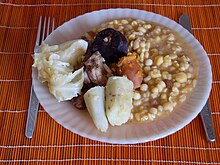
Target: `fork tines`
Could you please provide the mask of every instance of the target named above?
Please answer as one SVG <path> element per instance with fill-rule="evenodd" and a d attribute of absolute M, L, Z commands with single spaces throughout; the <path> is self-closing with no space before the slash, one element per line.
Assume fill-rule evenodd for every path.
<path fill-rule="evenodd" d="M 44 21 L 43 25 L 42 29 L 43 27 L 41 34 L 38 30 L 39 38 L 38 44 L 40 45 L 50 33 L 51 32 L 54 30 L 54 26 L 55 18 L 52 18 L 52 22 L 50 17 L 48 17 L 48 19 L 45 15 L 43 22 Z M 41 28 L 42 16 L 40 16 L 39 24 L 38 29 L 39 30 L 41 31 Z M 40 40 L 40 35 L 41 37 L 41 42 L 39 42 Z"/>

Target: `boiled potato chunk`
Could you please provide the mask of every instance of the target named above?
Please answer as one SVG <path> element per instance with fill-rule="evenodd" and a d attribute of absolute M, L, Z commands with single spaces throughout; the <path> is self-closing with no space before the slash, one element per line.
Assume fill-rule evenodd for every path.
<path fill-rule="evenodd" d="M 132 103 L 133 89 L 133 83 L 127 77 L 113 76 L 108 79 L 106 87 L 106 104 L 105 102 L 106 108 L 106 115 L 110 124 L 113 126 L 115 125 L 119 126 L 128 121 L 133 107 Z"/>
<path fill-rule="evenodd" d="M 108 128 L 108 123 L 105 112 L 105 88 L 100 86 L 97 86 L 90 89 L 84 94 L 84 98 L 87 109 L 94 123 L 98 130 L 99 130 L 102 132 L 106 132 Z"/>

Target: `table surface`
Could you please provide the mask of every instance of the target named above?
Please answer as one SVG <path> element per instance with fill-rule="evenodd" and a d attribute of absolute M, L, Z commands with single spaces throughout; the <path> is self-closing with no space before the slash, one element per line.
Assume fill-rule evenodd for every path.
<path fill-rule="evenodd" d="M 70 0 L 4 0 L 0 2 L 0 110 L 0 164 L 88 164 L 191 164 L 220 164 L 220 139 L 219 135 L 220 127 L 220 108 L 219 104 L 220 76 L 220 48 L 220 0 L 214 0 L 205 1 L 199 0 L 150 0 L 146 1 L 140 0 L 111 0 L 113 1 L 105 0 L 101 1 L 97 0 L 79 0 L 75 2 Z M 169 136 L 162 139 L 150 142 L 132 145 L 116 145 L 94 141 L 80 136 L 67 130 L 60 125 L 47 114 L 41 106 L 39 111 L 35 131 L 32 139 L 27 139 L 24 134 L 25 130 L 30 89 L 31 87 L 31 68 L 33 61 L 32 57 L 37 31 L 38 22 L 40 15 L 56 17 L 55 26 L 58 27 L 70 19 L 82 14 L 96 10 L 121 7 L 122 8 L 135 8 L 154 12 L 178 21 L 179 16 L 184 13 L 190 16 L 194 34 L 206 50 L 212 66 L 213 79 L 212 90 L 209 99 L 216 137 L 216 141 L 212 143 L 207 142 L 200 117 L 196 117 L 191 123 L 179 131 Z"/>

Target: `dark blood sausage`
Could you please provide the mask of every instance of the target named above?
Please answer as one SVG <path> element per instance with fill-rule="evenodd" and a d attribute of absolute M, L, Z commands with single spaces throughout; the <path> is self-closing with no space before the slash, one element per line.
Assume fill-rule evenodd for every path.
<path fill-rule="evenodd" d="M 99 51 L 102 56 L 107 64 L 116 63 L 120 60 L 118 59 L 120 58 L 127 55 L 128 51 L 128 42 L 125 36 L 120 32 L 111 28 L 107 28 L 99 32 L 96 36 L 93 43 L 92 44 L 91 49 L 92 53 Z"/>

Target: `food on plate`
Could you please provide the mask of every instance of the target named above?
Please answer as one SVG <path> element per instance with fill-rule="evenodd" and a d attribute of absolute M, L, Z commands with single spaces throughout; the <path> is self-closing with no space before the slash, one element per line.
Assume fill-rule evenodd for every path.
<path fill-rule="evenodd" d="M 67 74 L 53 74 L 48 82 L 49 91 L 53 94 L 58 101 L 61 101 L 70 100 L 74 97 L 79 96 L 77 95 L 81 93 L 81 90 L 83 86 L 84 79 L 84 75 L 83 68 L 80 68 L 72 73 L 72 72 L 71 72 Z"/>
<path fill-rule="evenodd" d="M 78 97 L 73 97 L 71 100 L 72 103 L 74 107 L 75 107 L 80 110 L 85 110 L 86 108 L 85 102 L 83 97 L 83 93 L 81 91 L 81 95 L 76 96 Z"/>
<path fill-rule="evenodd" d="M 111 126 L 119 126 L 131 120 L 141 121 L 154 120 L 170 113 L 179 105 L 186 100 L 195 87 L 197 82 L 198 64 L 195 58 L 193 50 L 187 44 L 183 38 L 173 30 L 158 24 L 130 18 L 123 19 L 106 22 L 88 32 L 81 37 L 84 39 L 69 41 L 60 45 L 56 45 L 50 46 L 46 44 L 42 44 L 40 53 L 34 54 L 34 64 L 33 66 L 37 68 L 39 81 L 44 82 L 48 82 L 49 91 L 55 96 L 58 101 L 72 100 L 74 106 L 79 109 L 87 109 L 96 127 L 103 132 L 107 131 L 109 122 Z"/>
<path fill-rule="evenodd" d="M 81 40 L 77 40 L 69 41 L 60 45 L 55 45 L 51 46 L 43 43 L 40 48 L 40 52 L 34 54 L 34 62 L 33 67 L 36 67 L 38 71 L 38 78 L 40 82 L 48 82 L 49 91 L 53 94 L 58 101 L 70 100 L 71 99 L 79 94 L 83 85 L 84 79 L 84 75 L 83 68 L 77 69 L 79 70 L 74 70 L 79 61 L 85 53 L 88 45 L 86 41 L 79 39 Z"/>
<path fill-rule="evenodd" d="M 99 51 L 106 61 L 106 63 L 111 63 L 116 62 L 118 61 L 120 57 L 127 55 L 128 49 L 128 45 L 127 40 L 123 34 L 116 30 L 111 28 L 107 28 L 97 33 L 97 34 L 92 44 L 92 46 L 91 51 L 94 52 Z"/>
<path fill-rule="evenodd" d="M 106 114 L 109 122 L 112 126 L 116 125 L 119 126 L 128 121 L 130 117 L 132 108 L 133 107 L 132 103 L 133 91 L 133 83 L 127 77 L 113 76 L 108 79 L 106 86 L 106 104 L 105 102 L 106 110 Z"/>
<path fill-rule="evenodd" d="M 127 18 L 120 19 L 102 23 L 100 26 L 96 27 L 85 35 L 88 40 L 92 43 L 98 33 L 104 29 L 110 28 L 119 31 L 124 35 L 128 42 L 128 54 L 118 59 L 122 64 L 125 59 L 132 58 L 132 55 L 135 55 L 140 66 L 143 72 L 143 79 L 139 85 L 134 84 L 135 90 L 133 96 L 133 107 L 131 116 L 131 120 L 141 121 L 154 120 L 166 115 L 170 113 L 176 107 L 186 100 L 196 86 L 198 69 L 198 64 L 192 49 L 178 33 L 171 29 L 162 25 L 137 19 Z M 117 70 L 118 61 L 111 64 L 110 68 L 114 71 Z M 125 65 L 126 71 L 125 70 L 127 76 L 131 75 L 128 65 Z M 116 75 L 123 75 L 119 72 L 116 72 Z"/>
<path fill-rule="evenodd" d="M 136 56 L 137 55 L 129 55 L 121 58 L 119 62 L 117 64 L 117 72 L 119 75 L 123 75 L 127 77 L 127 78 L 133 82 L 134 86 L 135 89 L 140 87 L 141 84 L 143 80 L 143 72 L 139 62 Z"/>
<path fill-rule="evenodd" d="M 91 57 L 84 63 L 85 71 L 85 84 L 93 83 L 97 85 L 106 85 L 106 83 L 109 77 L 111 77 L 113 75 L 111 69 L 105 64 L 105 60 L 98 51 L 94 53 L 93 53 Z"/>
<path fill-rule="evenodd" d="M 87 91 L 83 96 L 86 104 L 87 109 L 94 123 L 98 130 L 99 130 L 102 132 L 106 132 L 108 128 L 108 121 L 106 117 L 105 110 L 105 87 L 97 86 L 95 86 Z"/>
<path fill-rule="evenodd" d="M 49 46 L 49 45 L 44 43 L 41 45 L 39 53 L 38 53 L 33 57 L 36 57 L 36 60 L 38 60 L 37 58 L 38 56 L 42 57 L 46 55 L 46 57 L 52 54 L 56 54 L 60 56 L 59 57 L 60 61 L 69 63 L 70 65 L 70 66 L 74 67 L 79 64 L 80 61 L 81 63 L 80 59 L 85 53 L 87 49 L 88 45 L 88 44 L 85 40 L 79 39 L 75 40 L 68 41 L 59 45 L 55 45 Z"/>

